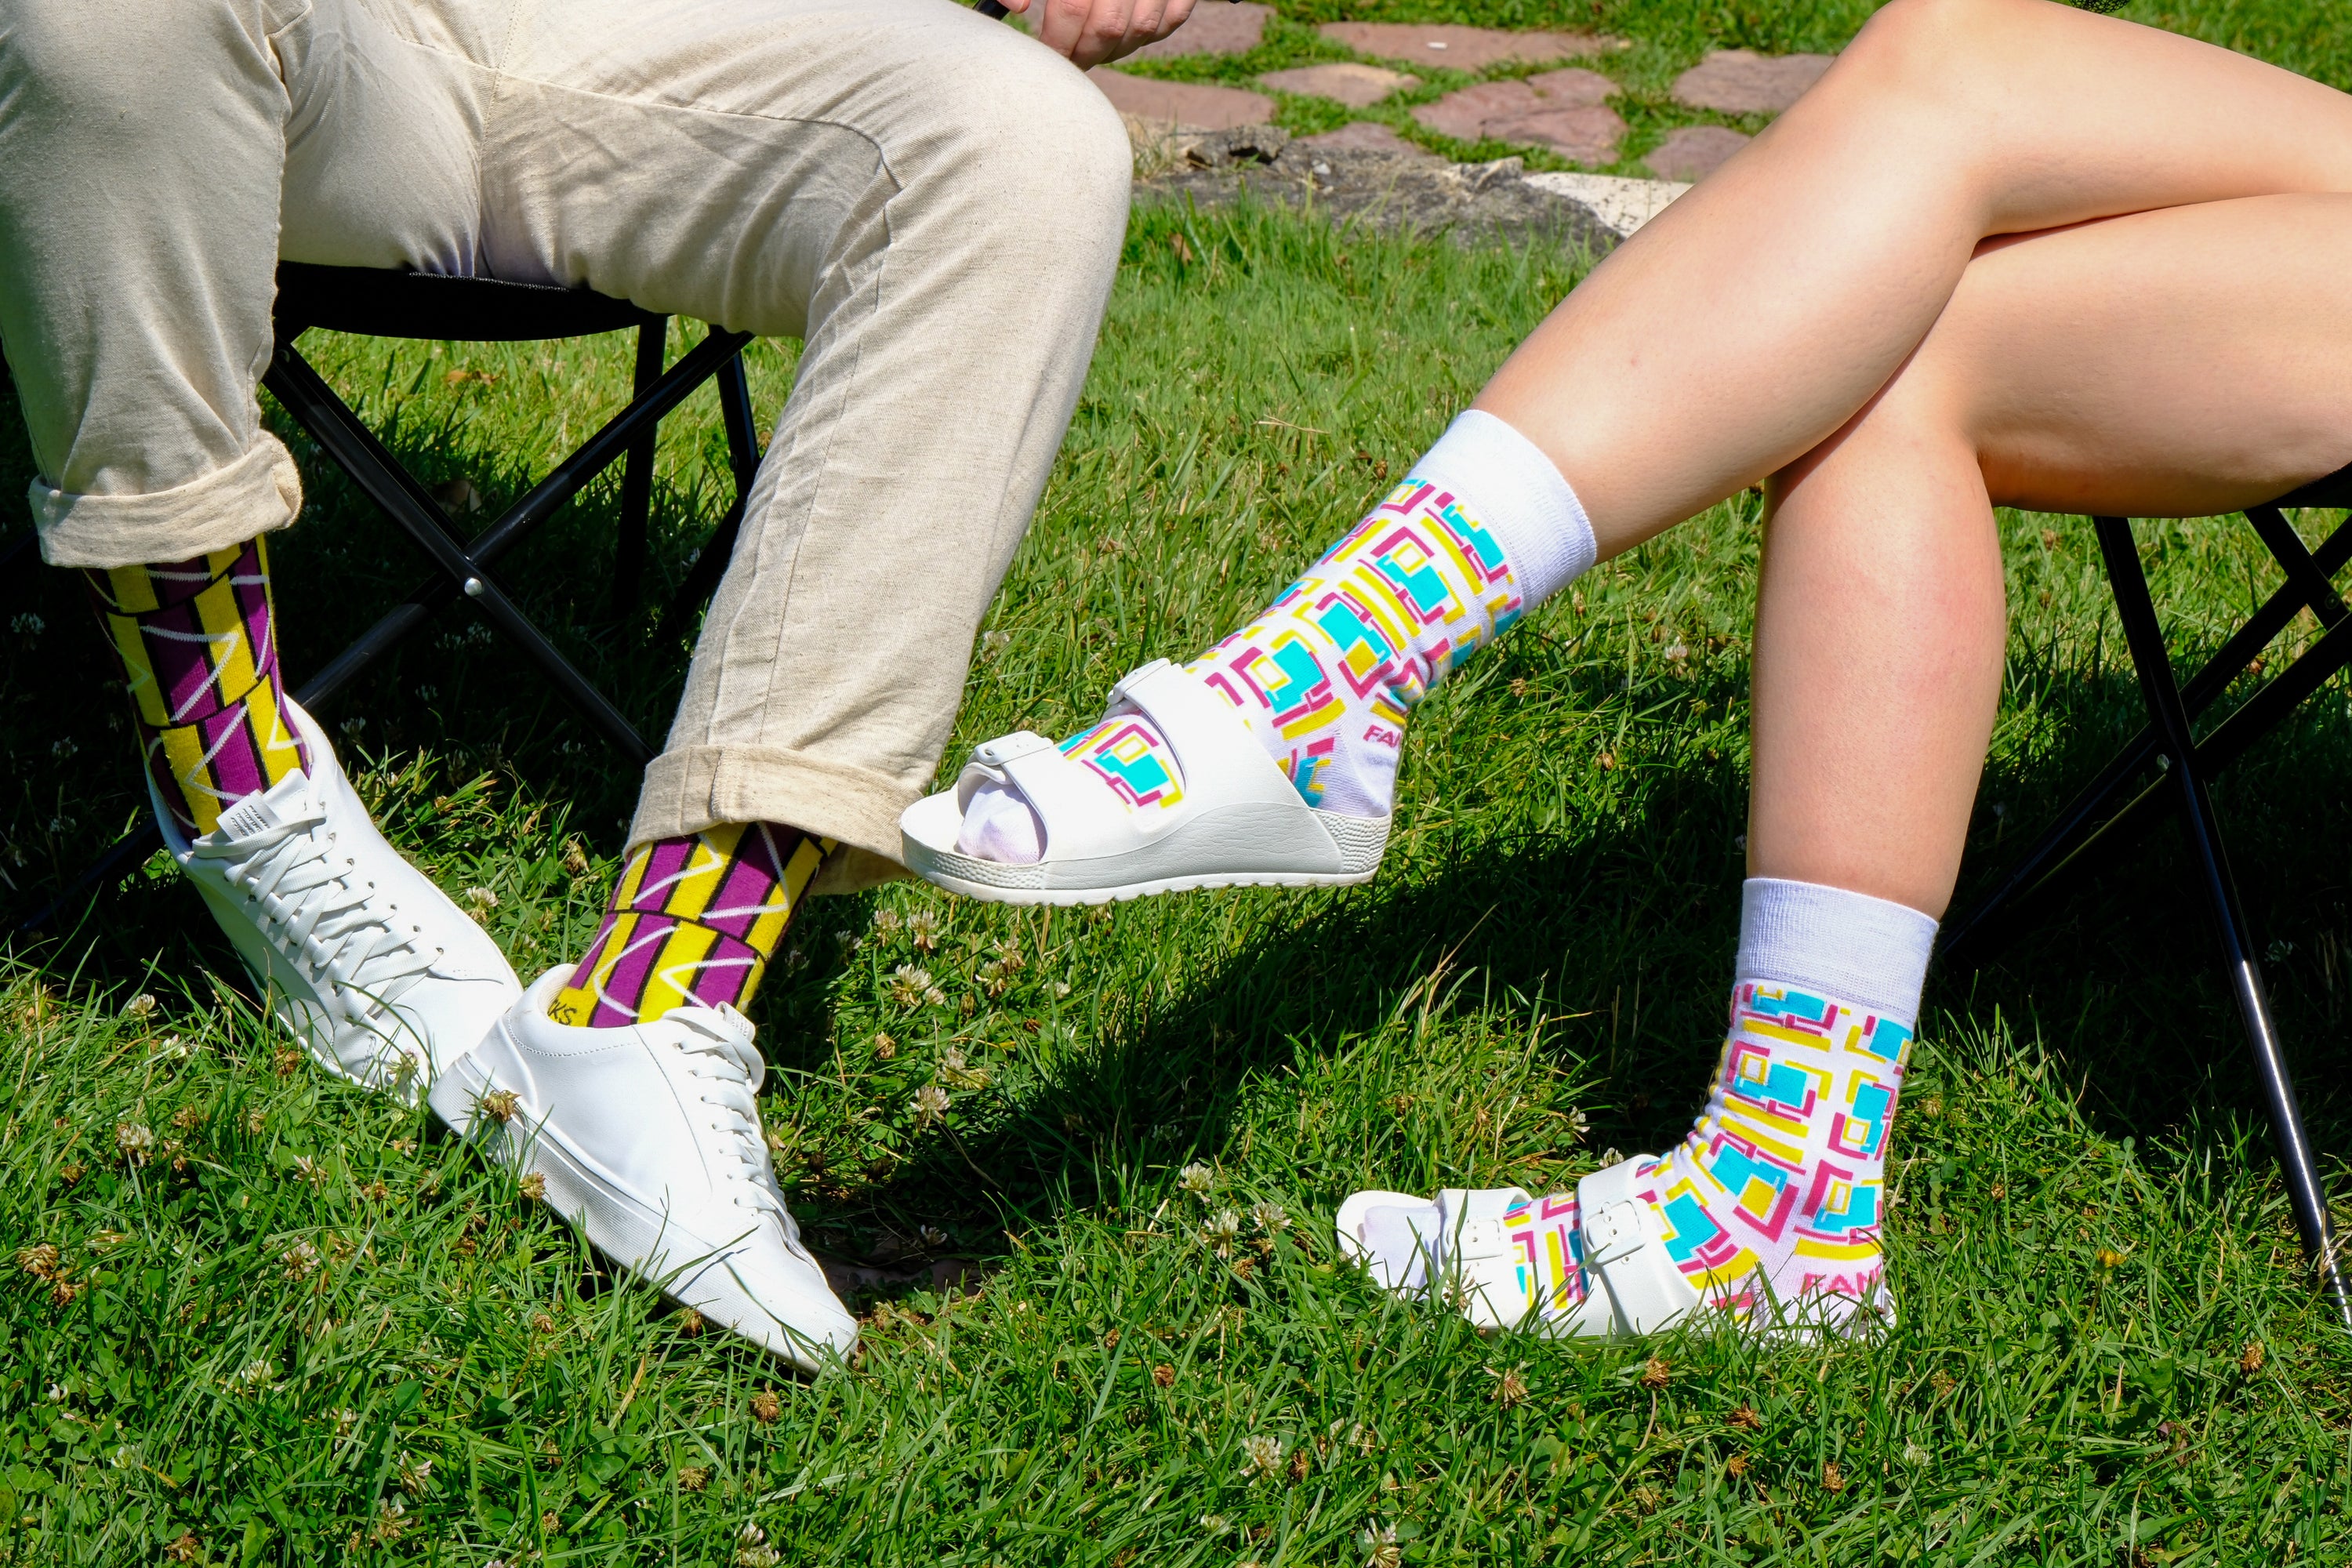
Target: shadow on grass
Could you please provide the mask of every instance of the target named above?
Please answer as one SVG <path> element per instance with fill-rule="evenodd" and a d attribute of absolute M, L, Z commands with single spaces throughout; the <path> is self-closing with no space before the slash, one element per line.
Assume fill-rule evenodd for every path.
<path fill-rule="evenodd" d="M 816 1195 L 815 1221 L 854 1245 L 937 1221 L 964 1246 L 1073 1205 L 1114 1201 L 1150 1171 L 1219 1151 L 1250 1088 L 1377 1035 L 1441 962 L 1525 1019 L 1550 1018 L 1544 1049 L 1589 1088 L 1590 1148 L 1656 1149 L 1683 1131 L 1710 1066 L 1736 930 L 1746 778 L 1735 763 L 1686 761 L 1652 774 L 1629 809 L 1536 835 L 1498 814 L 1403 834 L 1380 884 L 1330 895 L 1231 895 L 1270 915 L 1234 951 L 1106 1003 L 1105 1027 L 1050 1071 L 1038 1092 L 953 1135 L 924 1138 L 887 1173 Z M 1929 1041 L 1938 1016 L 2006 1017 L 2023 1038 L 2039 1035 L 2081 1079 L 2084 1110 L 2104 1132 L 2150 1138 L 2209 1103 L 2252 1114 L 2258 1102 L 2205 916 L 2181 884 L 2178 832 L 2168 822 L 2080 890 L 2034 913 L 2017 941 L 1980 971 L 1931 976 Z M 2338 1170 L 2352 1138 L 2343 1026 L 2352 996 L 2352 838 L 2328 784 L 2352 763 L 2352 731 L 2329 693 L 2240 764 L 2218 795 L 2315 1140 Z M 0 718 L 16 757 L 5 875 L 29 904 L 130 824 L 142 805 L 119 698 L 69 574 L 41 571 L 0 612 Z M 349 752 L 436 751 L 453 782 L 482 771 L 508 775 L 533 798 L 563 801 L 593 842 L 613 849 L 636 784 L 535 680 L 525 679 L 460 605 L 353 688 L 324 717 Z M 615 625 L 606 608 L 618 475 L 570 506 L 505 568 L 529 610 L 649 734 L 667 726 L 688 650 L 652 645 L 650 627 L 724 499 L 709 471 L 656 484 L 652 574 L 639 615 Z M 275 545 L 289 668 L 314 668 L 425 575 L 407 542 L 289 429 L 304 464 L 310 519 Z M 2038 699 L 2056 721 L 2040 749 L 1989 771 L 1959 902 L 1970 901 L 2138 721 L 2127 670 L 2050 673 Z M 155 975 L 239 973 L 194 893 L 166 877 L 133 897 L 106 898 L 72 931 L 18 951 L 63 986 L 136 989 Z M 429 486 L 465 479 L 492 514 L 533 477 L 498 451 L 453 443 L 450 429 L 393 425 L 385 439 Z M 761 1000 L 769 1051 L 781 1065 L 814 1072 L 831 1047 L 822 964 Z M 18 494 L 30 475 L 13 388 L 0 385 L 0 490 Z M 1164 941 L 1165 911 L 1121 909 L 1102 940 Z M 1720 706 L 1738 700 L 1746 667 L 1733 660 L 1690 688 Z M 1297 1186 L 1329 1200 L 1364 1172 L 1300 1170 Z M 1409 1163 L 1414 1140 L 1402 1120 L 1387 1153 Z"/>

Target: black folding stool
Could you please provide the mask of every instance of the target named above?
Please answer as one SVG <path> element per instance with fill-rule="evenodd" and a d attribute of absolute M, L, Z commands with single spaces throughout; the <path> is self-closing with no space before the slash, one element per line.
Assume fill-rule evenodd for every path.
<path fill-rule="evenodd" d="M 315 710 L 461 595 L 548 679 L 564 699 L 629 763 L 642 768 L 655 752 L 618 709 L 551 645 L 490 576 L 490 566 L 614 462 L 625 458 L 620 530 L 612 591 L 616 616 L 635 606 L 644 574 L 656 426 L 689 394 L 716 377 L 737 495 L 665 613 L 664 634 L 674 634 L 714 587 L 731 553 L 761 454 L 740 353 L 752 335 L 713 329 L 672 367 L 662 367 L 668 318 L 589 290 L 392 270 L 289 263 L 278 267 L 273 357 L 262 383 L 327 455 L 425 553 L 435 574 L 293 693 L 304 708 Z M 496 520 L 468 540 L 446 510 L 361 421 L 301 354 L 295 341 L 310 327 L 385 338 L 482 342 L 546 341 L 633 329 L 638 332 L 634 400 Z M 152 854 L 161 838 L 152 820 L 119 841 L 21 928 L 34 931 Z M 21 536 L 0 565 L 28 560 L 37 540 Z"/>
<path fill-rule="evenodd" d="M 2019 908 L 2040 901 L 2153 823 L 2169 802 L 2179 806 L 2200 887 L 2221 933 L 2225 968 L 2250 1042 L 2303 1246 L 2346 1329 L 2352 1330 L 2352 1297 L 2333 1239 L 2324 1190 L 2284 1056 L 2259 963 L 2210 796 L 2210 780 L 2352 660 L 2352 615 L 2331 584 L 2335 574 L 2352 560 L 2352 513 L 2315 551 L 2307 550 L 2283 513 L 2288 508 L 2352 508 L 2352 467 L 2245 514 L 2287 579 L 2184 687 L 2176 681 L 2127 519 L 2104 516 L 2093 520 L 2150 721 L 2073 802 L 1985 900 L 1947 925 L 1941 957 L 1947 964 L 1979 963 L 2015 932 Z M 2305 607 L 2325 627 L 2321 637 L 2199 741 L 2189 726 Z"/>

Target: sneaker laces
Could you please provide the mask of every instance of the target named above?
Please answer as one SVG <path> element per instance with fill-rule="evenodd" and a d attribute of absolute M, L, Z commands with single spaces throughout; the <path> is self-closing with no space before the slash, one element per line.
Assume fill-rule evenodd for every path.
<path fill-rule="evenodd" d="M 337 833 L 324 827 L 326 814 L 315 790 L 267 804 L 254 796 L 224 813 L 213 841 L 194 844 L 192 853 L 215 865 L 228 882 L 247 899 L 276 949 L 299 970 L 351 1024 L 369 1026 L 425 975 L 433 958 L 394 926 L 395 905 L 359 875 L 354 858 L 335 855 Z"/>
<path fill-rule="evenodd" d="M 757 1106 L 757 1093 L 766 1069 L 748 1028 L 732 1007 L 719 1008 L 687 1007 L 675 1010 L 664 1019 L 681 1026 L 677 1037 L 686 1068 L 700 1086 L 699 1101 L 717 1114 L 709 1125 L 719 1136 L 706 1152 L 736 1205 L 776 1216 L 788 1244 L 797 1246 L 798 1233 L 775 1177 Z"/>

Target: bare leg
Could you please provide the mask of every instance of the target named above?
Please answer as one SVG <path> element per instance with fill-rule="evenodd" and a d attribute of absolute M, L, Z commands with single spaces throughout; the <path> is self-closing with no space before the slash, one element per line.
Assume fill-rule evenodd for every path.
<path fill-rule="evenodd" d="M 2271 66 L 2172 35 L 2039 0 L 1897 0 L 1875 16 L 1820 84 L 1746 150 L 1612 255 L 1516 353 L 1476 401 L 1544 447 L 1581 497 L 1605 558 L 1794 461 L 1841 428 L 1895 371 L 1937 321 L 1979 240 L 2124 213 L 2264 194 L 2352 190 L 2352 98 Z"/>
<path fill-rule="evenodd" d="M 1749 844 L 1752 873 L 1843 887 L 1940 915 L 1950 895 L 2000 689 L 2005 633 L 2001 571 L 1990 505 L 2132 515 L 2195 515 L 2258 503 L 2352 459 L 2352 301 L 2342 287 L 2340 258 L 2352 242 L 2352 195 L 2296 195 L 2222 202 L 2150 212 L 1984 245 L 1927 339 L 1882 394 L 1832 438 L 1775 477 L 1759 609 L 1754 689 L 1755 784 Z"/>

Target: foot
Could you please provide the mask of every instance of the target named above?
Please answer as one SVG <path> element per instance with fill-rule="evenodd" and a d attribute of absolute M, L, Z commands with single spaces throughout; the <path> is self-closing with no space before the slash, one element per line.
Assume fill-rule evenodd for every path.
<path fill-rule="evenodd" d="M 281 1021 L 328 1070 L 362 1086 L 390 1090 L 411 1103 L 451 1063 L 475 1047 L 521 991 L 498 944 L 429 879 L 398 855 L 374 828 L 317 724 L 289 701 L 286 707 L 306 743 L 309 766 L 223 809 L 214 830 L 190 839 L 160 798 L 153 801 L 167 848 L 197 889 Z"/>
<path fill-rule="evenodd" d="M 1410 477 L 1250 623 L 1184 668 L 1229 704 L 1307 806 L 1373 820 L 1389 816 L 1407 715 L 1448 673 L 1515 622 L 1525 608 L 1520 587 L 1495 534 L 1445 486 Z M 1188 786 L 1176 751 L 1147 715 L 1115 700 L 1103 720 L 1059 745 L 1100 784 L 1093 808 L 1107 816 L 1168 810 L 1182 799 Z M 957 847 L 963 855 L 1014 865 L 1034 864 L 1047 853 L 1048 829 L 1016 785 L 989 784 L 968 801 Z"/>
<path fill-rule="evenodd" d="M 1573 1192 L 1536 1197 L 1517 1189 L 1447 1192 L 1433 1202 L 1390 1193 L 1358 1193 L 1339 1211 L 1339 1242 L 1386 1289 L 1413 1292 L 1447 1279 L 1469 1289 L 1467 1307 L 1486 1326 L 1509 1326 L 1532 1311 L 1547 1331 L 1566 1334 L 1648 1331 L 1676 1293 L 1669 1271 L 1686 1283 L 1689 1308 L 1710 1306 L 1756 1328 L 1852 1331 L 1891 1321 L 1879 1225 L 1885 1142 L 1912 1037 L 1908 1025 L 1836 1000 L 1784 988 L 1742 984 L 1711 1101 L 1686 1138 L 1663 1157 L 1641 1156 L 1589 1177 Z M 1646 1313 L 1626 1311 L 1629 1294 L 1649 1304 Z"/>
<path fill-rule="evenodd" d="M 751 1023 L 731 1006 L 679 1005 L 652 1022 L 598 1029 L 557 1024 L 548 1015 L 571 973 L 560 967 L 541 976 L 479 1046 L 433 1087 L 432 1106 L 451 1125 L 485 1142 L 498 1159 L 543 1179 L 545 1202 L 579 1226 L 600 1250 L 702 1314 L 811 1372 L 849 1354 L 858 1326 L 830 1291 L 822 1269 L 804 1247 L 776 1182 L 755 1103 L 764 1071 Z"/>

